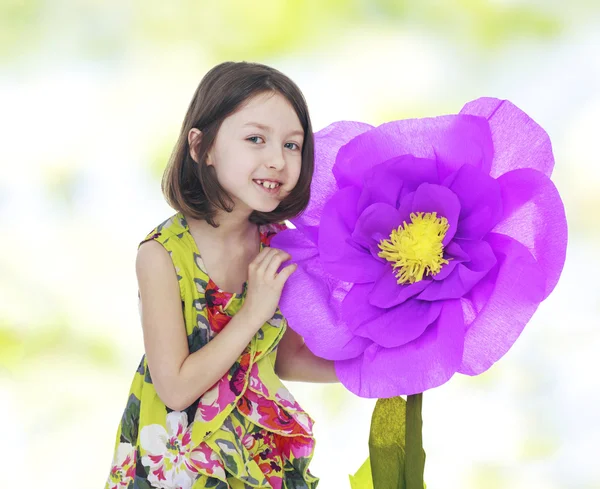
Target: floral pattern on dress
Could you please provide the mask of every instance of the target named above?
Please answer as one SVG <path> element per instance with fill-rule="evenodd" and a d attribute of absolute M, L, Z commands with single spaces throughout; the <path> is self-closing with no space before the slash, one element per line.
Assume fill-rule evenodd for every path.
<path fill-rule="evenodd" d="M 290 436 L 299 435 L 311 436 L 305 426 L 297 422 L 294 416 L 293 416 L 274 402 L 257 394 L 251 390 L 247 390 L 243 397 L 239 399 L 237 407 L 240 412 L 253 422 L 274 432 Z"/>
<path fill-rule="evenodd" d="M 277 345 L 287 328 L 285 319 L 279 311 L 261 327 L 228 372 L 198 399 L 183 411 L 173 411 L 164 405 L 155 390 L 145 355 L 134 375 L 127 405 L 119 426 L 113 460 L 105 489 L 195 488 L 228 489 L 232 487 L 273 488 L 315 489 L 319 480 L 307 471 L 314 447 L 311 419 L 296 402 L 274 372 Z M 223 292 L 209 277 L 184 217 L 179 213 L 152 231 L 145 240 L 155 239 L 167 249 L 177 272 L 190 354 L 196 352 L 207 344 L 224 329 L 244 303 L 246 287 L 240 295 Z M 272 237 L 286 226 L 280 224 L 262 225 L 260 235 L 261 247 L 268 246 Z"/>
<path fill-rule="evenodd" d="M 227 377 L 223 377 L 209 390 L 198 400 L 198 408 L 196 412 L 195 420 L 199 420 L 207 422 L 211 421 L 229 405 L 235 398 L 229 387 L 229 382 Z"/>
<path fill-rule="evenodd" d="M 107 484 L 108 489 L 127 489 L 134 480 L 135 474 L 137 451 L 135 447 L 129 443 L 120 443 L 117 448 Z"/>
<path fill-rule="evenodd" d="M 149 425 L 142 428 L 140 435 L 140 445 L 146 454 L 142 457 L 142 463 L 149 468 L 148 481 L 156 487 L 163 489 L 187 489 L 191 488 L 201 468 L 212 471 L 216 475 L 221 475 L 224 479 L 224 472 L 215 459 L 210 459 L 210 453 L 201 445 L 196 446 L 192 443 L 191 426 L 188 426 L 187 413 L 175 411 L 168 414 L 166 418 L 167 429 L 158 424 Z"/>
<path fill-rule="evenodd" d="M 231 294 L 221 291 L 211 279 L 207 284 L 206 293 L 206 309 L 209 321 L 215 333 L 219 333 L 227 325 L 231 318 L 224 312 L 231 299 Z"/>

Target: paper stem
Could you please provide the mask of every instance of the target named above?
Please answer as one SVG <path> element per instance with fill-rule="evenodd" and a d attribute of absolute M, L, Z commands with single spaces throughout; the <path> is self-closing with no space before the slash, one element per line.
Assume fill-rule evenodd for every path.
<path fill-rule="evenodd" d="M 422 430 L 422 401 L 423 393 L 407 396 L 406 417 L 406 446 L 405 485 L 406 489 L 424 489 L 424 476 L 425 454 L 423 449 Z"/>

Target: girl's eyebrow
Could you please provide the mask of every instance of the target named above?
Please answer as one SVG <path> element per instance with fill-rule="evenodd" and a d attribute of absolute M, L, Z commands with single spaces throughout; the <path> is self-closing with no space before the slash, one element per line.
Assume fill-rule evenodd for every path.
<path fill-rule="evenodd" d="M 243 123 L 243 127 L 250 126 L 252 126 L 262 130 L 266 132 L 272 132 L 272 128 L 263 124 L 256 122 L 248 122 L 244 124 Z M 288 135 L 298 135 L 303 137 L 305 133 L 301 130 L 294 130 Z"/>

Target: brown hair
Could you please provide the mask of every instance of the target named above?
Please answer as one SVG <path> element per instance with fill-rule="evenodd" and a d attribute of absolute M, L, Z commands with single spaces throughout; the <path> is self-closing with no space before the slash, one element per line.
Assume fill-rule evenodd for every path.
<path fill-rule="evenodd" d="M 286 98 L 295 110 L 304 131 L 304 140 L 302 148 L 302 164 L 299 179 L 295 187 L 273 212 L 266 213 L 253 211 L 249 219 L 253 223 L 262 224 L 281 221 L 297 216 L 307 207 L 310 195 L 310 187 L 314 166 L 314 143 L 311 123 L 306 102 L 300 90 L 294 82 L 276 69 L 258 63 L 238 62 L 225 62 L 214 67 L 204 76 L 196 90 L 182 125 L 181 132 L 163 176 L 162 183 L 163 194 L 171 207 L 194 218 L 203 219 L 216 228 L 215 216 L 218 209 L 231 212 L 233 208 L 233 200 L 218 182 L 213 166 L 207 165 L 205 161 L 223 121 L 251 97 L 266 92 L 278 92 Z M 197 148 L 198 164 L 192 157 L 188 141 L 188 133 L 194 127 L 203 132 Z"/>

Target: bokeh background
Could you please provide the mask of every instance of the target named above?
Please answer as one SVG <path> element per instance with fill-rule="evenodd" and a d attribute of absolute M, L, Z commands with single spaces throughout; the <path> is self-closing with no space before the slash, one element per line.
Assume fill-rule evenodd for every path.
<path fill-rule="evenodd" d="M 134 266 L 138 241 L 172 212 L 163 201 L 158 183 L 192 95 L 202 76 L 216 63 L 229 59 L 265 62 L 285 72 L 300 85 L 308 101 L 316 131 L 341 118 L 378 123 L 394 119 L 456 113 L 468 101 L 483 95 L 509 99 L 531 115 L 551 135 L 557 164 L 553 177 L 563 197 L 571 227 L 567 261 L 561 281 L 509 353 L 485 374 L 475 378 L 460 376 L 424 396 L 424 441 L 427 457 L 425 478 L 429 489 L 600 489 L 600 380 L 600 260 L 599 256 L 600 158 L 597 148 L 600 113 L 600 3 L 596 0 L 422 0 L 193 1 L 121 0 L 2 0 L 0 7 L 0 440 L 1 487 L 88 489 L 102 488 L 110 466 L 116 430 L 135 368 L 143 351 Z M 349 489 L 348 477 L 365 461 L 372 401 L 356 398 L 338 385 L 293 384 L 289 388 L 316 420 L 317 451 L 311 467 L 325 489 Z"/>

